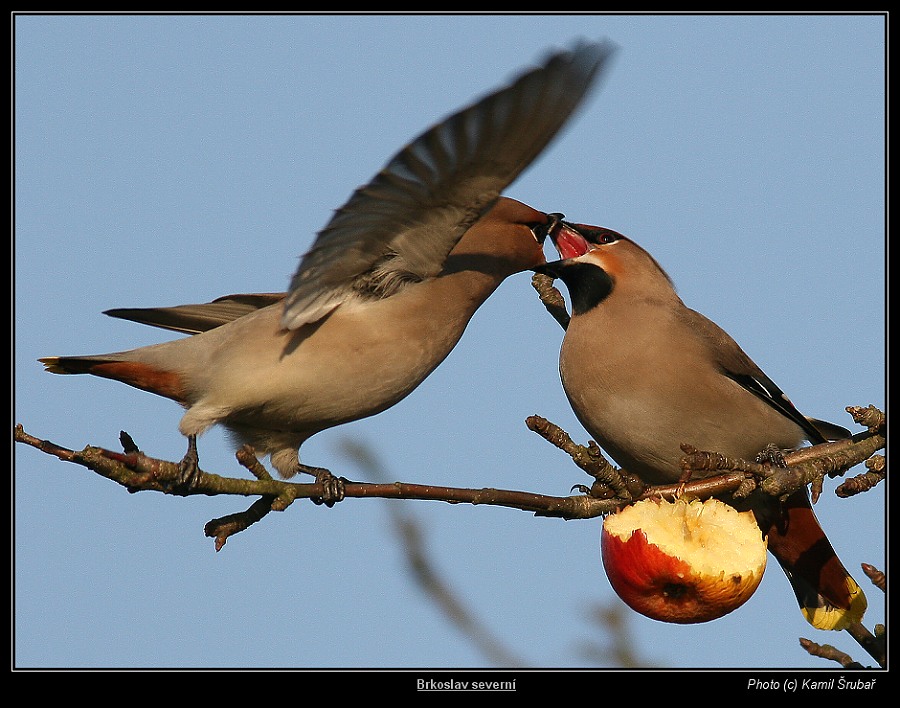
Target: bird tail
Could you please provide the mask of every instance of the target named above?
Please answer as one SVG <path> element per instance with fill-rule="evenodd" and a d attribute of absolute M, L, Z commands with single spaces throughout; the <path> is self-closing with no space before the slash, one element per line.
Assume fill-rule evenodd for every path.
<path fill-rule="evenodd" d="M 818 629 L 829 630 L 841 630 L 861 620 L 867 607 L 867 600 L 862 590 L 840 561 L 813 511 L 807 491 L 803 489 L 792 494 L 781 506 L 781 513 L 762 527 L 768 538 L 768 547 L 788 577 L 803 614 L 809 623 Z"/>
<path fill-rule="evenodd" d="M 47 372 L 59 374 L 88 374 L 119 381 L 143 390 L 183 403 L 185 399 L 185 388 L 181 377 L 177 372 L 169 371 L 143 362 L 127 359 L 127 353 L 81 356 L 60 356 L 39 358 Z"/>

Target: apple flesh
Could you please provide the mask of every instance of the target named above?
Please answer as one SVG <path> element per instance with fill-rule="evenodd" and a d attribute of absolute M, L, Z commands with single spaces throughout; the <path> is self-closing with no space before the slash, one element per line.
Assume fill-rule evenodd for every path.
<path fill-rule="evenodd" d="M 601 538 L 601 551 L 604 568 L 613 588 L 620 598 L 634 610 L 650 618 L 671 623 L 698 623 L 710 621 L 731 612 L 749 599 L 760 583 L 766 564 L 766 544 L 751 512 L 740 512 L 715 498 L 704 501 L 680 499 L 670 502 L 659 499 L 647 499 L 629 506 L 605 518 Z"/>

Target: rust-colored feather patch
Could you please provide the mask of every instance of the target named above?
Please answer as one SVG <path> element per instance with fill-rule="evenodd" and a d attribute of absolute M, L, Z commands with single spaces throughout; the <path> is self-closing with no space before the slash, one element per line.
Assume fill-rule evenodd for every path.
<path fill-rule="evenodd" d="M 140 389 L 168 398 L 180 403 L 186 403 L 186 392 L 184 384 L 178 373 L 157 368 L 144 363 L 129 361 L 120 361 L 87 357 L 48 357 L 40 359 L 48 372 L 63 374 L 89 374 L 119 381 Z"/>

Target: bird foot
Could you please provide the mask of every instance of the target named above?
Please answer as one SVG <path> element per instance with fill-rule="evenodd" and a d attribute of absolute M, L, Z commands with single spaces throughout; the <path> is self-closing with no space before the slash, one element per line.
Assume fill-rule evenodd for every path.
<path fill-rule="evenodd" d="M 188 435 L 188 448 L 183 458 L 179 463 L 179 471 L 177 476 L 170 486 L 170 491 L 174 493 L 185 494 L 189 492 L 194 488 L 198 481 L 200 472 L 199 463 L 199 457 L 197 448 L 196 435 Z"/>
<path fill-rule="evenodd" d="M 788 467 L 782 450 L 770 442 L 756 457 L 756 462 L 760 464 L 769 463 L 774 466 L 783 468 Z"/>
<path fill-rule="evenodd" d="M 322 486 L 323 490 L 322 496 L 310 498 L 314 503 L 319 505 L 323 504 L 329 507 L 344 499 L 345 493 L 345 484 L 347 480 L 335 476 L 326 468 L 306 466 L 301 464 L 300 471 L 312 475 L 316 478 L 316 482 Z"/>

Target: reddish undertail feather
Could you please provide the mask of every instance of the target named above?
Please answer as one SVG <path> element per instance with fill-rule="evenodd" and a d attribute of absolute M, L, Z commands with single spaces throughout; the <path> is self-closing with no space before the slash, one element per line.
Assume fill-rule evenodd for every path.
<path fill-rule="evenodd" d="M 180 403 L 185 403 L 185 388 L 178 373 L 158 369 L 144 363 L 89 357 L 48 357 L 38 360 L 44 364 L 48 372 L 62 374 L 89 374 L 119 381 L 143 390 L 168 398 Z"/>
<path fill-rule="evenodd" d="M 800 490 L 789 497 L 782 507 L 784 515 L 767 529 L 763 529 L 768 536 L 768 547 L 787 575 L 806 619 L 817 629 L 841 630 L 861 620 L 868 605 L 864 593 L 842 565 L 815 516 L 806 490 Z"/>

